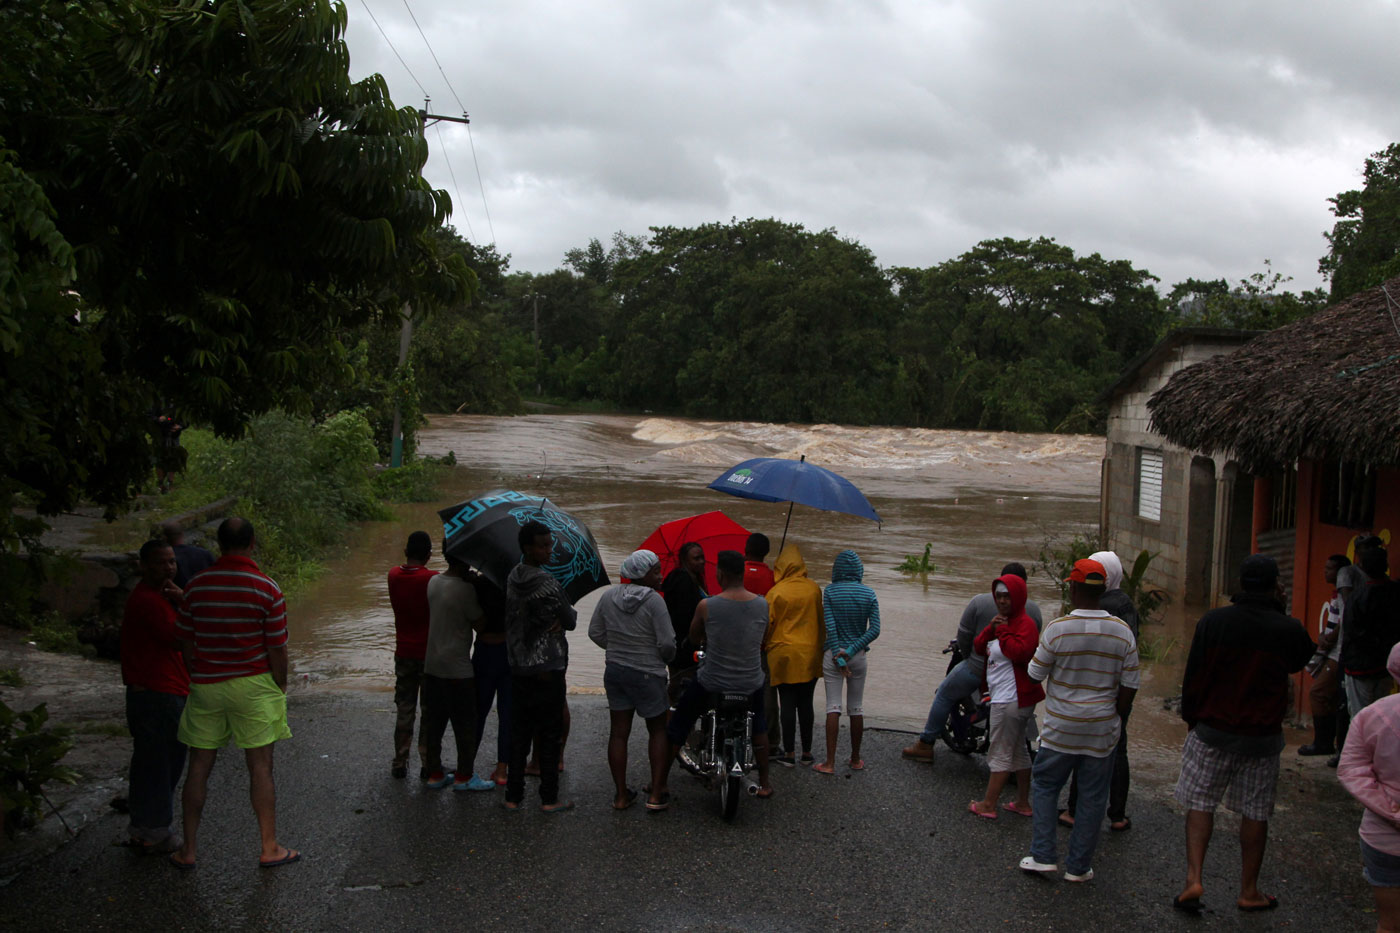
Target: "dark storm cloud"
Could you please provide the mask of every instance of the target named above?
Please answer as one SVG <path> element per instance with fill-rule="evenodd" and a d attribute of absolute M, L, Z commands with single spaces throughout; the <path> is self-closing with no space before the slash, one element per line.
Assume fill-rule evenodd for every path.
<path fill-rule="evenodd" d="M 1171 283 L 1189 276 L 1238 278 L 1260 269 L 1264 259 L 1311 287 L 1330 221 L 1325 198 L 1358 183 L 1361 159 L 1395 139 L 1391 42 L 1400 29 L 1394 3 L 1285 4 L 968 2 L 964 3 L 522 3 L 470 9 L 449 0 L 409 0 L 471 118 L 498 244 L 521 270 L 545 271 L 558 265 L 565 250 L 613 231 L 771 215 L 860 239 L 887 265 L 925 265 L 951 258 L 986 237 L 1048 235 L 1082 251 L 1131 260 Z M 489 236 L 465 133 L 452 128 L 435 147 L 427 175 L 450 191 L 449 158 L 461 192 L 455 224 L 482 240 Z M 457 107 L 399 0 L 367 1 L 440 113 Z M 417 103 L 421 94 L 370 21 L 360 0 L 350 0 L 350 40 L 356 74 L 381 71 L 401 103 Z"/>

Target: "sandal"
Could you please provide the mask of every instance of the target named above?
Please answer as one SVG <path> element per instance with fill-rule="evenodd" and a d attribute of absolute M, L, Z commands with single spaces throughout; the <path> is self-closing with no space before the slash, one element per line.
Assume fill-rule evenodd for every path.
<path fill-rule="evenodd" d="M 995 809 L 991 812 L 985 812 L 980 809 L 977 801 L 971 801 L 968 806 L 968 811 L 974 815 L 986 819 L 995 820 L 999 817 Z"/>
<path fill-rule="evenodd" d="M 753 796 L 759 799 L 768 799 L 774 796 L 774 790 L 771 786 L 766 788 L 759 786 L 754 792 Z"/>
<path fill-rule="evenodd" d="M 1003 805 L 1002 809 L 1026 817 L 1032 817 L 1033 811 L 1031 807 L 1027 807 L 1023 809 L 1013 801 L 1009 801 Z"/>
<path fill-rule="evenodd" d="M 1073 828 L 1075 824 L 1075 820 L 1074 816 L 1070 815 L 1067 810 L 1060 810 L 1057 819 L 1059 825 L 1069 828 Z"/>
<path fill-rule="evenodd" d="M 827 775 L 834 775 L 835 771 L 833 767 L 829 766 L 824 762 L 813 766 L 813 771 L 819 773 Z"/>
<path fill-rule="evenodd" d="M 647 812 L 661 812 L 667 810 L 671 805 L 672 796 L 669 791 L 662 794 L 658 801 L 647 800 L 646 805 Z"/>
<path fill-rule="evenodd" d="M 859 771 L 865 769 L 865 764 L 863 759 L 854 759 L 849 762 L 850 769 L 854 771 Z"/>
<path fill-rule="evenodd" d="M 1110 823 L 1110 830 L 1117 832 L 1124 832 L 1130 830 L 1132 827 L 1131 819 L 1125 816 L 1121 821 L 1115 821 Z"/>
<path fill-rule="evenodd" d="M 616 800 L 612 803 L 613 810 L 626 810 L 634 803 L 638 795 L 638 791 L 628 786 L 626 789 L 626 802 L 620 805 Z"/>

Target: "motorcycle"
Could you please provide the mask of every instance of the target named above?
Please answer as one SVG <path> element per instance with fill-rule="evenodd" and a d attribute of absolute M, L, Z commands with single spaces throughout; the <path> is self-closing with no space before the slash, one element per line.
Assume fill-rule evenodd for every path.
<path fill-rule="evenodd" d="M 990 738 L 989 734 L 990 712 L 988 697 L 979 690 L 959 701 L 949 714 L 942 732 L 942 738 L 951 750 L 966 755 L 976 753 L 985 754 L 989 748 Z M 943 650 L 942 654 L 952 654 L 944 676 L 964 659 L 954 638 Z"/>
<path fill-rule="evenodd" d="M 678 755 L 681 764 L 712 790 L 718 786 L 721 811 L 725 821 L 732 821 L 737 813 L 740 799 L 744 794 L 755 795 L 759 787 L 747 777 L 757 765 L 752 737 L 754 713 L 750 707 L 750 697 L 746 694 L 718 693 L 712 695 L 710 704 Z M 696 652 L 697 661 L 704 652 Z"/>

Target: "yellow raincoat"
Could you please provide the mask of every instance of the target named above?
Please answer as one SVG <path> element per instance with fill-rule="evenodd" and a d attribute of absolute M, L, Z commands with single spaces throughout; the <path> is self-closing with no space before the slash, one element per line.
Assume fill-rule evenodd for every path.
<path fill-rule="evenodd" d="M 785 545 L 774 566 L 775 583 L 766 596 L 770 611 L 770 621 L 765 640 L 765 647 L 772 684 L 803 683 L 820 678 L 822 673 L 824 630 L 821 587 L 807 576 L 806 566 L 796 544 Z"/>

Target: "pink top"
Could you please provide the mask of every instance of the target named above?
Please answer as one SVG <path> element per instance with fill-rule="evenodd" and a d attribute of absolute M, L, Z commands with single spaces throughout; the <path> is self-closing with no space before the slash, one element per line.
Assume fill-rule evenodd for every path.
<path fill-rule="evenodd" d="M 1352 720 L 1346 744 L 1341 753 L 1337 774 L 1341 783 L 1365 808 L 1359 831 L 1361 839 L 1373 848 L 1391 855 L 1400 855 L 1400 695 L 1391 695 L 1378 700 L 1359 712 Z M 1391 650 L 1387 667 L 1400 681 L 1400 644 Z"/>

